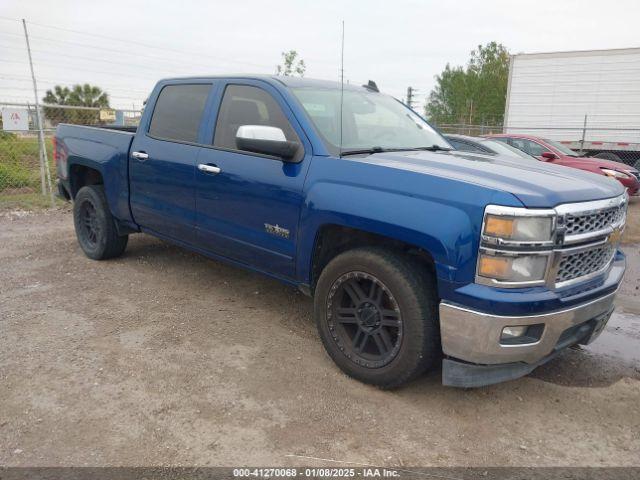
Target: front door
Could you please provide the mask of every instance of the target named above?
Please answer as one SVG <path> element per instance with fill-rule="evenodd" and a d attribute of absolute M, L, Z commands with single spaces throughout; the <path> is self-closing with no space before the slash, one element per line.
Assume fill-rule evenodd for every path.
<path fill-rule="evenodd" d="M 294 277 L 294 258 L 304 179 L 309 162 L 310 149 L 299 126 L 278 92 L 270 86 L 261 82 L 248 81 L 226 84 L 219 109 L 211 148 L 202 148 L 198 155 L 196 176 L 197 194 L 197 217 L 196 221 L 198 242 L 202 248 L 282 277 Z M 234 136 L 241 125 L 264 125 L 282 128 L 287 140 L 296 141 L 306 146 L 299 153 L 296 163 L 285 163 L 281 159 L 239 150 Z"/>

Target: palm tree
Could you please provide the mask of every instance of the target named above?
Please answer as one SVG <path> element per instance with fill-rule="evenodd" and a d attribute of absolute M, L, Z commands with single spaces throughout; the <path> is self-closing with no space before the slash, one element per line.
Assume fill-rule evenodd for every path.
<path fill-rule="evenodd" d="M 57 85 L 51 90 L 47 90 L 43 100 L 45 104 L 49 104 L 101 108 L 109 108 L 109 99 L 108 94 L 99 87 L 88 84 L 81 85 L 77 84 L 70 88 Z M 91 110 L 71 109 L 66 109 L 51 107 L 45 107 L 45 117 L 47 121 L 54 125 L 58 123 L 94 124 L 99 123 L 99 112 Z"/>
<path fill-rule="evenodd" d="M 105 108 L 109 107 L 108 93 L 103 92 L 101 88 L 87 84 L 81 85 L 74 85 L 69 95 L 69 105 L 79 105 L 89 107 L 96 107 Z"/>

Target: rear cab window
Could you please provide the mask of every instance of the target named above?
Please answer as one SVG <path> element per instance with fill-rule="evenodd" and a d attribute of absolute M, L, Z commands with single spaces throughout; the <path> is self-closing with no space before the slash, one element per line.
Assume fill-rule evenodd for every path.
<path fill-rule="evenodd" d="M 149 128 L 148 134 L 154 138 L 181 142 L 196 143 L 201 121 L 211 87 L 211 84 L 176 84 L 163 87 L 156 101 Z"/>

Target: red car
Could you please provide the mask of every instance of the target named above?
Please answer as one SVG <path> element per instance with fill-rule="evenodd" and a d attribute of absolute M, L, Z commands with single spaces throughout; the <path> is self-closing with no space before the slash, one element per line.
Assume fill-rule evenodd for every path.
<path fill-rule="evenodd" d="M 528 135 L 508 134 L 498 134 L 486 136 L 511 145 L 540 160 L 564 166 L 576 168 L 617 179 L 625 186 L 629 195 L 638 195 L 640 188 L 640 173 L 634 168 L 622 163 L 604 159 L 588 157 L 581 157 L 576 153 L 560 143 L 556 141 Z"/>

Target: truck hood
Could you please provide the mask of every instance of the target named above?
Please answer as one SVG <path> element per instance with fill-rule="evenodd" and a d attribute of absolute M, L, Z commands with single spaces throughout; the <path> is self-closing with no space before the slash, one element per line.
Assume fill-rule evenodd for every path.
<path fill-rule="evenodd" d="M 370 154 L 359 161 L 433 176 L 439 176 L 510 193 L 517 197 L 525 206 L 535 208 L 553 207 L 559 204 L 595 200 L 614 197 L 622 194 L 624 190 L 620 183 L 604 176 L 572 168 L 536 161 L 504 156 L 493 156 L 454 151 L 444 152 L 409 151 Z"/>

